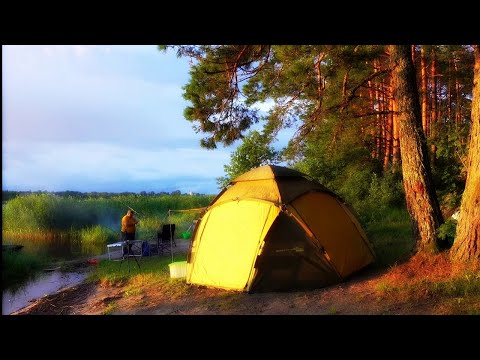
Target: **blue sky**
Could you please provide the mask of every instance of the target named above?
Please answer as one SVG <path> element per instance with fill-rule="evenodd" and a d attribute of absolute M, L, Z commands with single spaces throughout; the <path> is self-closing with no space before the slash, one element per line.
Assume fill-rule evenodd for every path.
<path fill-rule="evenodd" d="M 177 58 L 173 51 L 160 52 L 155 45 L 104 45 L 88 46 L 78 45 L 34 46 L 2 46 L 2 109 L 2 190 L 83 191 L 133 192 L 148 191 L 175 191 L 214 194 L 219 192 L 214 178 L 224 175 L 224 165 L 229 163 L 231 153 L 238 144 L 227 148 L 221 147 L 215 150 L 202 149 L 198 143 L 203 134 L 196 134 L 188 121 L 183 118 L 183 110 L 189 104 L 182 98 L 182 88 L 189 80 L 189 66 L 187 58 Z M 277 145 L 287 142 L 289 134 L 282 134 Z M 269 108 L 264 103 L 259 108 Z"/>

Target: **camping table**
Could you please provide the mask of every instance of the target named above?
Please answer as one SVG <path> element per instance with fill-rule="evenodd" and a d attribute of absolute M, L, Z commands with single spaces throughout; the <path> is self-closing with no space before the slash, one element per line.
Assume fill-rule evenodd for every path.
<path fill-rule="evenodd" d="M 123 248 L 123 247 L 126 242 L 127 241 L 122 241 L 120 242 L 113 243 L 111 244 L 107 244 L 107 247 L 108 259 L 111 260 L 111 256 L 110 249 L 115 247 L 119 247 Z M 140 244 L 140 254 L 138 255 L 131 254 L 130 256 L 142 256 L 142 252 L 141 245 L 142 244 L 144 240 L 130 240 L 130 243 L 133 244 L 132 247 L 132 254 L 133 252 L 133 248 L 137 245 L 135 244 Z"/>

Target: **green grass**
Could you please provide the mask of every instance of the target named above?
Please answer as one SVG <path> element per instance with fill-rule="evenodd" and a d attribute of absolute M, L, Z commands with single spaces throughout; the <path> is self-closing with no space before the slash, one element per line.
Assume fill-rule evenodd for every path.
<path fill-rule="evenodd" d="M 114 302 L 109 303 L 104 310 L 103 309 L 102 315 L 111 315 L 118 307 L 117 303 L 113 301 Z"/>
<path fill-rule="evenodd" d="M 410 269 L 404 267 L 399 270 L 396 267 L 391 269 L 397 273 L 381 281 L 376 286 L 376 291 L 386 296 L 391 297 L 403 302 L 414 302 L 421 298 L 427 297 L 432 298 L 440 298 L 444 300 L 443 311 L 446 313 L 459 314 L 472 314 L 480 312 L 480 271 L 474 268 L 470 268 L 454 271 L 451 265 L 438 263 L 433 263 L 429 264 L 419 261 Z M 417 277 L 408 275 L 408 273 L 414 274 L 418 274 L 422 269 L 425 273 Z M 420 265 L 421 270 L 417 270 Z"/>
<path fill-rule="evenodd" d="M 451 310 L 446 313 L 459 314 L 480 314 L 480 274 L 467 273 L 441 281 L 432 281 L 425 279 L 415 282 L 398 285 L 381 283 L 377 286 L 377 290 L 387 295 L 392 295 L 404 301 L 415 301 L 419 297 L 425 296 L 436 297 L 451 299 L 449 306 Z"/>
<path fill-rule="evenodd" d="M 151 257 L 144 257 L 139 260 L 140 268 L 137 265 L 134 259 L 130 259 L 130 271 L 129 273 L 127 261 L 117 261 L 103 260 L 89 276 L 87 280 L 94 282 L 99 281 L 110 286 L 115 286 L 120 285 L 125 286 L 124 296 L 126 297 L 142 295 L 146 289 L 152 287 L 161 288 L 164 295 L 174 299 L 183 296 L 189 291 L 184 278 L 170 278 L 170 271 L 168 266 L 171 262 L 171 257 L 161 257 L 153 256 Z M 182 261 L 186 260 L 186 255 L 176 255 L 174 261 Z"/>
<path fill-rule="evenodd" d="M 171 264 L 171 256 L 165 257 L 152 256 L 150 257 L 142 257 L 139 261 L 140 269 L 134 259 L 129 259 L 130 265 L 126 260 L 120 261 L 102 260 L 93 272 L 89 276 L 89 280 L 94 281 L 99 281 L 97 280 L 113 283 L 122 282 L 127 280 L 134 276 L 156 276 L 160 278 L 168 277 L 170 276 L 168 264 Z M 176 255 L 173 261 L 182 261 L 186 260 L 186 255 Z M 128 268 L 129 264 L 130 266 L 130 273 Z"/>
<path fill-rule="evenodd" d="M 365 229 L 368 237 L 373 245 L 377 257 L 376 264 L 382 267 L 391 265 L 399 261 L 404 260 L 409 257 L 414 246 L 414 242 L 411 230 L 411 225 L 409 216 L 406 210 L 400 209 L 391 209 L 385 212 L 383 219 L 381 221 L 371 222 L 367 224 Z"/>
<path fill-rule="evenodd" d="M 456 277 L 444 281 L 429 283 L 428 284 L 427 288 L 430 293 L 452 297 L 457 297 L 480 296 L 480 272 L 467 271 L 467 272 L 460 275 Z"/>

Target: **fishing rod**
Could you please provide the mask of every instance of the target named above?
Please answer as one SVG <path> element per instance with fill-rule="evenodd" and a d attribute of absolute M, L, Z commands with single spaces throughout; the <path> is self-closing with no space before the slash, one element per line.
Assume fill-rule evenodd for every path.
<path fill-rule="evenodd" d="M 143 216 L 141 214 L 131 207 L 122 202 L 121 204 L 125 206 L 129 209 L 133 211 L 133 212 L 139 216 Z"/>
<path fill-rule="evenodd" d="M 127 207 L 134 212 L 139 216 L 143 216 L 142 215 L 132 208 L 128 206 Z"/>
<path fill-rule="evenodd" d="M 127 207 L 127 208 L 135 213 L 138 217 L 143 217 L 143 215 L 138 212 L 134 209 L 123 202 L 121 201 L 118 202 L 123 206 Z M 139 218 L 137 219 L 140 220 Z"/>

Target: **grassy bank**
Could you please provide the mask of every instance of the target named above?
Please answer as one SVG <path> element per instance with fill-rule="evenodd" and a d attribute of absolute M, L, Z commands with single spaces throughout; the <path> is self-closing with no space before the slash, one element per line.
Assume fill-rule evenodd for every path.
<path fill-rule="evenodd" d="M 437 313 L 452 314 L 471 314 L 480 315 L 480 268 L 479 264 L 453 263 L 448 259 L 448 251 L 440 254 L 432 256 L 416 255 L 401 265 L 391 267 L 387 273 L 377 282 L 376 289 L 382 298 L 393 300 L 398 304 L 407 303 L 415 304 L 420 301 L 431 300 L 434 307 L 436 298 L 446 298 L 450 300 L 435 312 Z"/>
<path fill-rule="evenodd" d="M 190 288 L 186 283 L 184 278 L 170 278 L 169 264 L 171 263 L 171 257 L 163 257 L 154 256 L 150 257 L 145 257 L 140 260 L 140 269 L 137 265 L 134 260 L 131 260 L 129 273 L 129 268 L 126 262 L 104 260 L 100 262 L 96 268 L 89 276 L 87 281 L 94 282 L 99 282 L 101 287 L 115 287 L 122 286 L 124 290 L 122 296 L 125 298 L 137 296 L 140 298 L 148 291 L 161 291 L 163 296 L 173 300 L 186 295 Z M 112 299 L 105 308 L 104 314 L 108 314 L 112 313 L 117 309 L 116 300 Z M 181 261 L 186 260 L 186 255 L 177 255 L 174 261 Z"/>
<path fill-rule="evenodd" d="M 162 281 L 170 278 L 169 268 L 168 266 L 171 262 L 171 257 L 167 256 L 162 257 L 158 256 L 152 256 L 148 257 L 143 257 L 139 260 L 140 268 L 136 264 L 135 260 L 131 259 L 130 262 L 130 271 L 126 260 L 124 261 L 118 261 L 102 260 L 95 269 L 89 276 L 88 281 L 99 281 L 106 284 L 113 285 L 128 282 L 138 282 L 139 278 L 146 279 L 148 278 L 151 284 L 154 284 L 158 281 Z M 186 254 L 175 255 L 174 261 L 182 261 L 186 260 Z"/>

